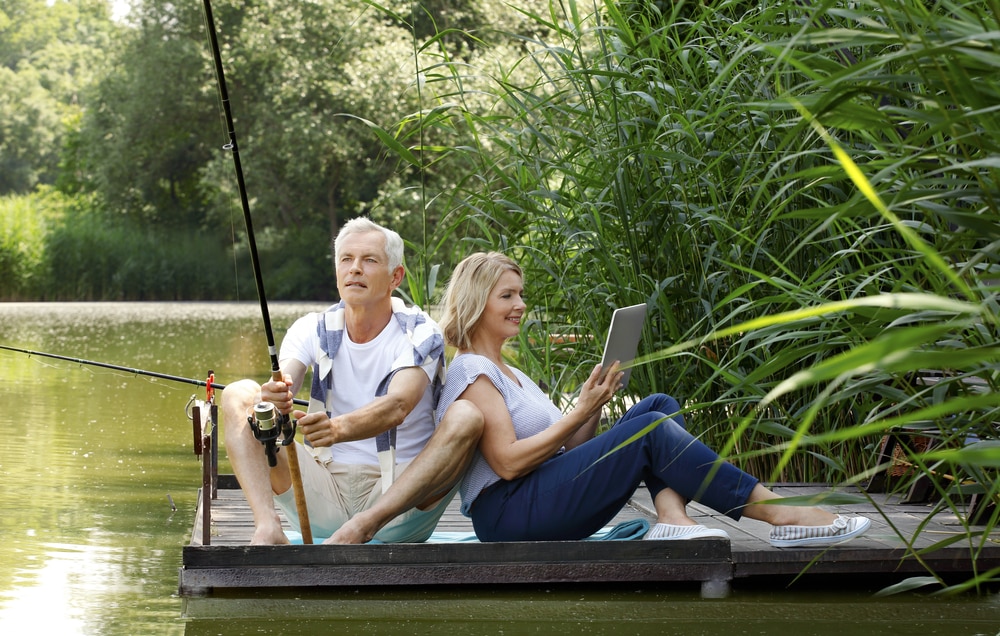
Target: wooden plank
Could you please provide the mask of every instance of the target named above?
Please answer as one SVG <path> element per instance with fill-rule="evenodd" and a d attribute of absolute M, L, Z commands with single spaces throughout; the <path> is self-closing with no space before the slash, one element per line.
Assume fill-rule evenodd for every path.
<path fill-rule="evenodd" d="M 296 566 L 382 565 L 389 566 L 416 565 L 433 565 L 443 563 L 488 564 L 545 563 L 562 562 L 617 563 L 629 562 L 658 563 L 669 560 L 727 560 L 730 552 L 728 542 L 722 539 L 669 542 L 635 541 L 571 541 L 480 543 L 434 543 L 342 545 L 244 546 L 217 547 L 213 546 L 188 546 L 183 549 L 183 560 L 186 566 L 201 568 L 222 567 L 232 565 L 259 566 Z"/>
<path fill-rule="evenodd" d="M 593 563 L 576 560 L 571 562 L 543 562 L 516 564 L 493 563 L 479 564 L 438 563 L 408 566 L 376 564 L 331 566 L 305 565 L 294 567 L 266 566 L 248 566 L 205 568 L 183 568 L 180 590 L 183 595 L 209 590 L 244 588 L 322 587 L 326 588 L 375 586 L 496 585 L 555 583 L 624 583 L 729 581 L 732 568 L 725 562 L 698 561 L 673 561 L 656 564 L 619 562 Z"/>

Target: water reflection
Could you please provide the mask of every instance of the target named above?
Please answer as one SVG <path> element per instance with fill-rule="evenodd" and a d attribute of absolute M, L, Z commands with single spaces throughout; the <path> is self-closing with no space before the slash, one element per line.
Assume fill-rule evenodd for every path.
<path fill-rule="evenodd" d="M 33 625 L 62 634 L 74 634 L 85 633 L 84 611 L 73 607 L 71 600 L 77 581 L 70 581 L 88 566 L 82 552 L 72 553 L 60 553 L 49 551 L 44 554 L 41 567 L 36 570 L 22 570 L 15 573 L 13 589 L 6 595 L 8 599 L 4 605 L 4 611 L 0 618 L 0 629 L 6 634 L 14 634 Z M 28 561 L 34 561 L 36 557 L 28 557 Z M 34 536 L 33 532 L 29 530 L 29 536 Z"/>
<path fill-rule="evenodd" d="M 191 450 L 192 429 L 183 410 L 197 387 L 81 364 L 0 350 L 0 430 L 5 433 L 0 459 L 4 488 L 0 490 L 0 529 L 0 633 L 15 635 L 45 630 L 62 634 L 183 633 L 180 601 L 175 595 L 181 547 L 189 537 L 201 467 Z M 270 368 L 257 305 L 246 303 L 0 303 L 0 344 L 201 380 L 211 368 L 221 383 L 245 377 L 266 378 Z M 299 314 L 324 305 L 276 304 L 270 309 L 277 339 Z"/>
<path fill-rule="evenodd" d="M 910 634 L 914 636 L 996 634 L 1000 612 L 996 599 L 985 601 L 898 598 L 877 600 L 850 593 L 792 593 L 784 591 L 745 593 L 723 600 L 703 600 L 697 592 L 683 587 L 620 591 L 581 589 L 534 589 L 526 587 L 514 590 L 486 590 L 346 593 L 335 599 L 309 595 L 189 600 L 184 607 L 189 620 L 185 634 L 231 636 L 250 633 L 271 634 L 446 634 L 453 636 L 492 634 L 540 634 L 651 635 L 669 634 L 725 636 L 740 634 L 786 634 L 822 636 Z"/>
<path fill-rule="evenodd" d="M 4 635 L 55 633 L 63 635 L 210 634 L 448 633 L 453 634 L 660 634 L 664 632 L 691 634 L 791 633 L 802 634 L 997 634 L 1000 629 L 1000 609 L 995 598 L 873 600 L 861 581 L 850 594 L 736 590 L 730 600 L 700 600 L 697 590 L 459 590 L 386 594 L 359 592 L 182 600 L 175 595 L 182 548 L 189 540 L 201 467 L 191 448 L 192 431 L 183 409 L 199 387 L 0 350 L 0 479 L 0 633 Z M 260 325 L 259 307 L 252 303 L 152 303 L 0 304 L 0 344 L 202 380 L 211 368 L 221 384 L 243 377 L 267 378 L 270 367 Z M 271 313 L 277 340 L 296 317 L 323 304 L 272 304 Z"/>

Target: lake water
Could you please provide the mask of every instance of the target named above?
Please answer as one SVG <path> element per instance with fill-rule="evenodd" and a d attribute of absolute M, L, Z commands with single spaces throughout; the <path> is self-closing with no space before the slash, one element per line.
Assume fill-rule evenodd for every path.
<path fill-rule="evenodd" d="M 871 582 L 858 581 L 851 590 L 736 590 L 728 599 L 705 600 L 694 588 L 652 589 L 539 588 L 393 591 L 352 590 L 338 595 L 305 593 L 185 600 L 176 595 L 182 546 L 189 541 L 201 466 L 192 451 L 192 430 L 184 410 L 192 394 L 204 399 L 202 387 L 0 349 L 0 429 L 4 434 L 0 465 L 0 635 L 53 633 L 63 635 L 208 634 L 666 634 L 893 634 L 1000 635 L 1000 598 L 992 595 L 939 598 L 922 593 L 875 599 Z M 222 385 L 243 377 L 268 378 L 270 367 L 257 303 L 0 303 L 0 344 L 203 381 L 211 368 Z M 297 316 L 325 304 L 277 303 L 269 307 L 277 340 Z M 219 471 L 230 470 L 222 455 Z"/>

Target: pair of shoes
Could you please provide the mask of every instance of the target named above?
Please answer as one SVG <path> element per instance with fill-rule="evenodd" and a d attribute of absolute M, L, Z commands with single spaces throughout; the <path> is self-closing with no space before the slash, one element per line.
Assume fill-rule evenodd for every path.
<path fill-rule="evenodd" d="M 724 530 L 711 528 L 701 525 L 676 525 L 670 524 L 656 523 L 644 537 L 645 540 L 682 540 L 706 538 L 722 538 L 729 539 L 729 535 Z"/>
<path fill-rule="evenodd" d="M 868 518 L 861 516 L 847 517 L 843 515 L 839 515 L 832 524 L 821 526 L 777 526 L 772 529 L 770 535 L 770 542 L 772 546 L 781 548 L 786 547 L 828 547 L 849 541 L 859 536 L 869 529 L 871 522 Z"/>

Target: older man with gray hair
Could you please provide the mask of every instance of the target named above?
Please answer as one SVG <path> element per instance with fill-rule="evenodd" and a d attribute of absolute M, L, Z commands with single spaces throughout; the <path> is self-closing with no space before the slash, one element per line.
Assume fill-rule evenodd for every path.
<path fill-rule="evenodd" d="M 279 359 L 283 380 L 258 384 L 250 379 L 229 384 L 223 392 L 224 442 L 231 463 L 252 510 L 255 528 L 251 544 L 279 544 L 288 542 L 275 509 L 276 503 L 294 528 L 300 529 L 287 453 L 297 452 L 312 534 L 330 543 L 363 543 L 374 539 L 386 543 L 426 541 L 449 504 L 473 455 L 484 427 L 481 413 L 468 402 L 453 403 L 435 428 L 435 407 L 444 372 L 444 342 L 438 325 L 418 307 L 408 307 L 391 293 L 404 281 L 403 242 L 397 233 L 362 217 L 344 224 L 334 243 L 337 284 L 341 301 L 324 311 L 303 316 L 290 327 L 282 342 Z M 270 402 L 281 412 L 295 417 L 305 440 L 278 452 L 275 467 L 267 464 L 264 447 L 255 436 L 248 418 L 256 402 Z M 293 411 L 293 399 L 312 369 L 308 412 Z"/>

